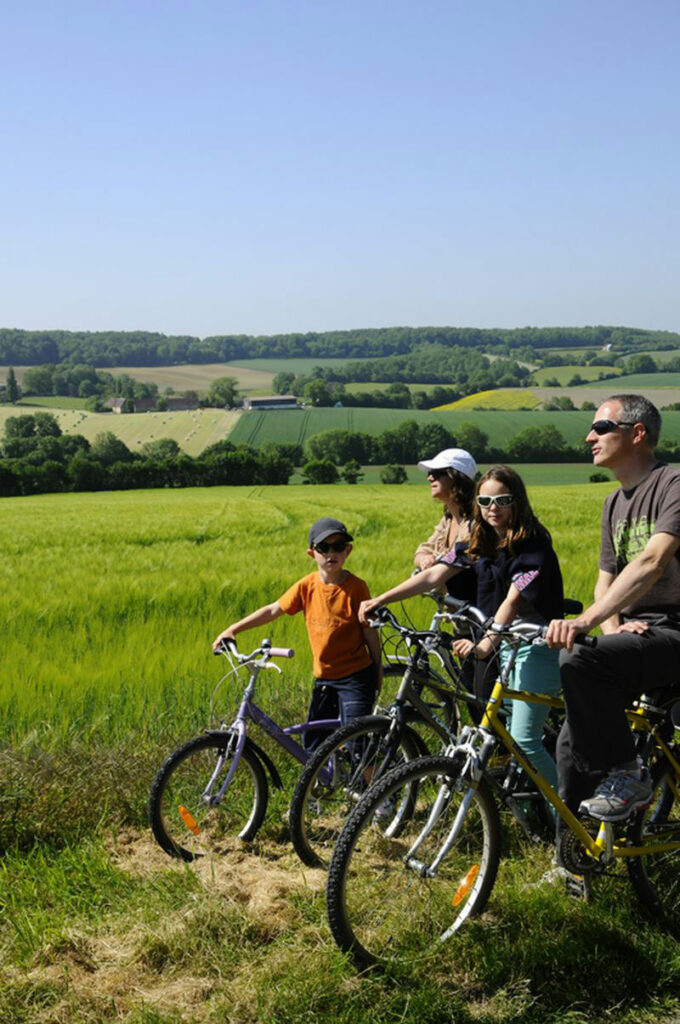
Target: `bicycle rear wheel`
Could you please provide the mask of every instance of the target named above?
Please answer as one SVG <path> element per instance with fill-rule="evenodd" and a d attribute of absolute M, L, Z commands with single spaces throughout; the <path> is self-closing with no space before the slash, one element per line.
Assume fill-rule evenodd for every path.
<path fill-rule="evenodd" d="M 667 761 L 656 763 L 652 771 L 654 797 L 650 806 L 638 813 L 631 827 L 630 837 L 633 845 L 649 846 L 651 851 L 639 858 L 631 858 L 628 862 L 629 877 L 638 899 L 654 916 L 677 926 L 680 921 L 680 848 L 663 850 L 663 845 L 680 844 L 680 780 Z"/>
<path fill-rule="evenodd" d="M 309 866 L 325 867 L 346 818 L 368 786 L 395 766 L 415 759 L 422 752 L 417 739 L 406 726 L 401 728 L 395 720 L 387 716 L 368 716 L 356 720 L 337 730 L 318 748 L 301 773 L 295 788 L 290 805 L 289 824 L 293 845 L 300 859 Z M 381 808 L 381 826 L 387 834 L 396 834 L 402 820 L 410 811 L 412 804 L 409 800 L 408 791 L 404 791 L 400 799 Z"/>
<path fill-rule="evenodd" d="M 233 777 L 219 804 L 211 805 L 210 800 L 218 795 L 233 762 L 233 734 L 225 732 L 208 734 L 190 740 L 170 755 L 159 771 L 152 786 L 149 804 L 149 815 L 152 831 L 161 848 L 171 856 L 190 861 L 207 854 L 224 852 L 226 840 L 235 836 L 243 840 L 252 840 L 265 817 L 268 798 L 268 784 L 265 772 L 257 755 L 246 745 L 243 750 Z"/>
<path fill-rule="evenodd" d="M 495 880 L 500 854 L 498 809 L 483 780 L 473 789 L 468 779 L 461 776 L 461 764 L 455 759 L 433 755 L 396 769 L 368 791 L 352 813 L 339 838 L 330 864 L 327 888 L 327 906 L 331 929 L 337 944 L 361 966 L 388 961 L 409 961 L 434 951 L 471 917 L 483 911 Z M 397 837 L 387 836 L 373 824 L 376 811 L 384 800 L 397 797 L 406 786 L 412 791 L 416 806 Z M 460 830 L 446 853 L 442 850 L 456 820 Z M 441 864 L 433 863 L 441 853 Z"/>

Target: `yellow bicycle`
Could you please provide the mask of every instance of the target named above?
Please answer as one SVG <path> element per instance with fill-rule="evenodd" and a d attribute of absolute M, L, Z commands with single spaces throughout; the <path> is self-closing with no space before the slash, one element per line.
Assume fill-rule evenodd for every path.
<path fill-rule="evenodd" d="M 654 915 L 674 919 L 680 911 L 680 748 L 673 743 L 674 729 L 669 714 L 674 695 L 666 689 L 660 699 L 647 694 L 629 714 L 653 776 L 654 798 L 649 806 L 623 822 L 611 823 L 575 816 L 511 737 L 500 715 L 503 702 L 519 700 L 559 707 L 561 699 L 512 690 L 507 683 L 520 643 L 543 641 L 540 628 L 524 624 L 508 628 L 504 636 L 511 652 L 489 699 L 480 726 L 468 726 L 442 755 L 423 757 L 395 769 L 367 791 L 348 818 L 336 845 L 329 868 L 327 899 L 329 921 L 335 941 L 361 965 L 405 959 L 432 952 L 484 909 L 494 885 L 500 858 L 500 817 L 487 777 L 490 758 L 501 744 L 523 769 L 564 824 L 558 854 L 565 869 L 590 881 L 601 875 L 621 872 L 623 865 L 639 899 Z M 404 787 L 410 790 L 412 813 L 397 835 L 390 838 L 373 825 L 377 810 L 385 800 L 396 800 Z"/>

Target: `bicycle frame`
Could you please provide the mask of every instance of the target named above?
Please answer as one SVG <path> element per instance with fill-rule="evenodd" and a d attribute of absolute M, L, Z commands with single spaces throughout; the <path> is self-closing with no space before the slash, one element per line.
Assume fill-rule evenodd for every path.
<path fill-rule="evenodd" d="M 578 839 L 594 861 L 606 864 L 619 857 L 638 857 L 650 852 L 667 852 L 680 850 L 680 842 L 662 843 L 639 847 L 618 845 L 613 840 L 612 823 L 601 822 L 597 837 L 593 838 L 544 777 L 532 764 L 511 736 L 498 716 L 503 700 L 516 700 L 559 708 L 563 702 L 557 698 L 510 689 L 499 677 L 487 703 L 479 731 L 485 735 L 481 751 L 477 751 L 472 745 L 464 742 L 455 746 L 456 753 L 468 753 L 473 779 L 480 779 L 485 763 L 484 757 L 498 739 L 531 779 L 545 799 L 555 810 L 557 814 Z M 656 741 L 676 772 L 680 770 L 680 766 L 666 744 L 657 736 Z"/>
<path fill-rule="evenodd" d="M 238 767 L 241 756 L 247 740 L 247 724 L 249 720 L 261 728 L 287 753 L 304 766 L 312 754 L 292 737 L 312 728 L 331 731 L 338 729 L 342 723 L 340 718 L 315 720 L 311 723 L 305 722 L 282 728 L 253 701 L 256 681 L 261 670 L 269 664 L 265 659 L 250 661 L 250 679 L 243 694 L 236 716 L 230 725 L 223 724 L 220 731 L 231 734 L 231 739 L 226 751 L 233 756 L 226 778 L 216 795 L 209 795 L 215 779 L 219 773 L 223 759 L 219 759 L 215 771 L 204 792 L 205 799 L 213 806 L 219 805 L 225 794 Z"/>
<path fill-rule="evenodd" d="M 644 846 L 619 845 L 614 841 L 613 823 L 602 821 L 594 839 L 545 778 L 534 766 L 500 719 L 503 701 L 518 701 L 559 709 L 565 706 L 562 698 L 511 689 L 507 684 L 516 658 L 520 637 L 514 633 L 508 658 L 487 702 L 480 726 L 464 728 L 459 740 L 452 743 L 446 752 L 448 756 L 465 755 L 467 759 L 460 776 L 469 775 L 472 783 L 463 800 L 451 828 L 434 860 L 428 865 L 423 864 L 414 855 L 432 830 L 448 800 L 446 782 L 432 807 L 425 825 L 404 857 L 405 865 L 422 874 L 434 876 L 439 865 L 456 841 L 469 807 L 473 792 L 484 775 L 489 756 L 499 742 L 533 782 L 539 792 L 578 840 L 595 863 L 606 865 L 618 858 L 642 856 L 651 852 L 660 853 L 680 850 L 680 842 L 657 842 Z M 654 707 L 643 697 L 637 708 L 627 712 L 632 729 L 647 733 L 673 769 L 675 777 L 671 782 L 672 791 L 677 799 L 680 764 L 659 732 L 659 725 L 651 722 L 646 713 Z"/>

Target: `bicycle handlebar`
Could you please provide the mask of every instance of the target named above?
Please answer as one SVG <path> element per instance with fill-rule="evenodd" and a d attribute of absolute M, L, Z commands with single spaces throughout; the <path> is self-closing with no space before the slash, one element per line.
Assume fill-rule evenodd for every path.
<path fill-rule="evenodd" d="M 272 657 L 276 657 L 291 658 L 295 655 L 294 649 L 288 648 L 271 647 L 268 653 Z"/>
<path fill-rule="evenodd" d="M 465 620 L 482 629 L 488 629 L 493 620 L 478 608 L 463 600 L 447 595 L 443 597 L 443 602 L 451 618 Z M 530 623 L 508 624 L 507 629 L 498 631 L 499 635 L 512 639 L 518 639 L 527 643 L 538 642 L 545 637 L 548 627 Z M 372 610 L 370 624 L 377 627 L 389 624 L 402 634 L 425 635 L 425 631 L 417 631 L 401 625 L 387 607 L 382 606 Z M 564 599 L 564 610 L 566 614 L 578 614 L 582 609 L 582 604 L 576 600 Z M 575 639 L 575 643 L 586 646 L 596 646 L 597 638 L 581 633 Z"/>
<path fill-rule="evenodd" d="M 295 653 L 294 649 L 278 647 L 272 647 L 270 640 L 264 640 L 260 646 L 256 648 L 249 654 L 240 654 L 237 649 L 236 641 L 226 637 L 217 648 L 213 650 L 213 654 L 217 656 L 226 653 L 230 653 L 236 658 L 238 662 L 243 663 L 250 661 L 261 655 L 265 655 L 269 657 L 294 658 Z"/>

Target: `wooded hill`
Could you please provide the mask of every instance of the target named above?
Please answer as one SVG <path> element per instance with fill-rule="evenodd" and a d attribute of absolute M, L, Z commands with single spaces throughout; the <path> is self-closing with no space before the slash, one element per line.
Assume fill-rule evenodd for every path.
<path fill-rule="evenodd" d="M 170 365 L 186 363 L 207 363 L 267 357 L 289 358 L 298 357 L 370 359 L 407 354 L 423 344 L 466 348 L 519 359 L 530 359 L 545 349 L 600 349 L 608 345 L 619 355 L 652 348 L 667 349 L 680 348 L 680 335 L 674 332 L 655 331 L 619 326 L 591 326 L 582 328 L 562 327 L 529 327 L 514 329 L 487 329 L 456 327 L 396 327 L 325 332 L 295 333 L 265 336 L 219 335 L 202 338 L 140 331 L 126 332 L 77 332 L 57 330 L 33 331 L 6 328 L 0 329 L 0 364 L 37 365 L 48 363 L 82 363 L 101 367 Z"/>

